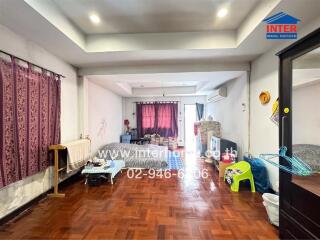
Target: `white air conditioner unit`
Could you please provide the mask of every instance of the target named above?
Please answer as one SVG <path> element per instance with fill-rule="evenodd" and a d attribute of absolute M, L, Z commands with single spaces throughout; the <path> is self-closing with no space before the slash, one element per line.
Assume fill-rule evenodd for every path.
<path fill-rule="evenodd" d="M 227 97 L 227 89 L 226 87 L 222 87 L 220 88 L 215 90 L 210 94 L 207 96 L 207 102 L 216 102 L 221 100 Z"/>

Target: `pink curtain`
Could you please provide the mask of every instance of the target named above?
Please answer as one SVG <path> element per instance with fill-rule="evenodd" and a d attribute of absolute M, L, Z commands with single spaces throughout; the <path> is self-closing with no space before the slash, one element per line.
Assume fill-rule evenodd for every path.
<path fill-rule="evenodd" d="M 155 122 L 155 105 L 151 104 L 146 104 L 142 106 L 142 117 L 143 115 L 142 122 L 142 128 L 145 129 L 149 129 L 154 128 Z"/>
<path fill-rule="evenodd" d="M 172 124 L 171 120 L 172 114 L 171 109 L 171 105 L 167 104 L 162 104 L 158 106 L 158 128 L 171 128 L 171 124 Z"/>
<path fill-rule="evenodd" d="M 160 136 L 167 137 L 177 137 L 178 133 L 178 104 L 176 103 L 157 103 L 157 132 Z"/>
<path fill-rule="evenodd" d="M 61 83 L 57 75 L 52 74 L 49 76 L 45 73 L 35 72 L 30 64 L 27 68 L 19 65 L 16 59 L 13 56 L 11 62 L 5 60 L 0 58 L 0 143 L 0 188 L 46 169 L 49 165 L 48 152 L 48 146 L 51 144 L 56 144 L 60 142 L 60 93 Z"/>
<path fill-rule="evenodd" d="M 178 125 L 177 121 L 178 109 L 178 103 L 170 103 L 156 102 L 154 103 L 137 103 L 137 107 L 136 111 L 137 117 L 137 126 L 138 136 L 142 137 L 146 134 L 152 134 L 156 133 L 164 137 L 177 137 L 178 133 Z"/>

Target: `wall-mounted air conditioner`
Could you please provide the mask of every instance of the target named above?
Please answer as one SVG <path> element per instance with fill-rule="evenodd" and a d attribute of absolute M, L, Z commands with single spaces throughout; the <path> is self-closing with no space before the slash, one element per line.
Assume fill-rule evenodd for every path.
<path fill-rule="evenodd" d="M 210 94 L 207 96 L 207 102 L 216 102 L 221 100 L 227 97 L 227 89 L 226 87 L 222 87 L 220 88 L 215 90 Z"/>

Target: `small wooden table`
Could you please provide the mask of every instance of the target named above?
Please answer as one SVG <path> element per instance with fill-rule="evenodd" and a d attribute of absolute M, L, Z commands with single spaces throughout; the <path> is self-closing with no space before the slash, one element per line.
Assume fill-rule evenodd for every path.
<path fill-rule="evenodd" d="M 216 168 L 219 172 L 219 179 L 222 178 L 224 178 L 225 170 L 227 167 L 235 163 L 233 162 L 225 162 L 214 160 L 214 164 Z"/>
<path fill-rule="evenodd" d="M 219 164 L 219 178 L 224 178 L 226 168 L 231 165 L 235 163 L 232 162 L 228 163 L 220 161 Z"/>
<path fill-rule="evenodd" d="M 149 144 L 151 140 L 150 138 L 137 138 L 135 139 L 131 139 L 130 142 L 131 144 L 135 144 L 142 145 L 146 143 L 147 143 Z"/>
<path fill-rule="evenodd" d="M 83 169 L 81 173 L 86 175 L 86 182 L 84 183 L 87 183 L 87 180 L 90 174 L 94 174 L 109 175 L 111 184 L 113 184 L 113 179 L 117 174 L 119 172 L 125 167 L 125 162 L 122 160 L 114 160 L 112 163 L 111 160 L 108 160 L 108 164 L 100 166 L 101 167 L 89 167 L 91 168 L 86 167 Z M 111 164 L 110 167 L 106 166 L 110 164 Z"/>

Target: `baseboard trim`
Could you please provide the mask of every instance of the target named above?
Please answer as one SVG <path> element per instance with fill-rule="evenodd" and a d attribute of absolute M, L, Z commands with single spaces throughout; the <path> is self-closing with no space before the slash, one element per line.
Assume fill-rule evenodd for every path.
<path fill-rule="evenodd" d="M 42 200 L 46 198 L 49 193 L 53 192 L 53 187 L 50 188 L 50 189 L 36 197 L 32 199 L 28 202 L 14 210 L 0 219 L 0 226 L 1 226 L 17 218 L 22 216 L 26 211 L 30 209 L 37 204 Z M 58 184 L 60 185 L 58 186 L 62 187 L 66 186 L 72 183 L 77 180 L 78 180 L 80 172 L 71 176 Z"/>
<path fill-rule="evenodd" d="M 23 205 L 19 207 L 2 218 L 0 220 L 0 226 L 1 226 L 9 222 L 17 217 L 24 212 L 29 209 L 33 206 L 37 204 L 39 202 L 46 197 L 47 193 L 49 193 L 54 188 L 52 188 L 36 197 Z"/>

